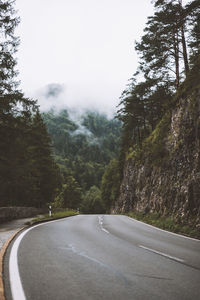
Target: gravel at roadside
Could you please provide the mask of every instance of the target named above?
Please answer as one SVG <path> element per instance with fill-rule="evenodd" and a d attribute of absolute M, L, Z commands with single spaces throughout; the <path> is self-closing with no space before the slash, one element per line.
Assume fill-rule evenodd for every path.
<path fill-rule="evenodd" d="M 27 222 L 30 222 L 34 219 L 32 218 L 22 218 L 24 219 L 20 219 L 14 220 L 0 224 L 0 250 L 6 242 L 14 233 L 20 229 L 25 227 L 29 225 L 26 225 Z"/>

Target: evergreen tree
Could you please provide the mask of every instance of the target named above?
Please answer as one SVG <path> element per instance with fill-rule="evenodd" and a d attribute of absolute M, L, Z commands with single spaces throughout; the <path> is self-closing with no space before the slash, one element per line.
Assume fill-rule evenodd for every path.
<path fill-rule="evenodd" d="M 1 137 L 0 142 L 0 205 L 14 205 L 19 197 L 17 180 L 20 181 L 23 176 L 22 171 L 21 163 L 24 151 L 25 143 L 22 141 L 26 130 L 26 126 L 31 114 L 35 109 L 35 102 L 24 98 L 23 94 L 17 90 L 18 83 L 15 78 L 17 74 L 15 68 L 16 64 L 16 60 L 14 57 L 19 42 L 18 38 L 14 36 L 14 30 L 20 20 L 15 15 L 14 5 L 15 1 L 0 1 L 0 133 Z"/>
<path fill-rule="evenodd" d="M 167 4 L 163 1 L 161 2 L 166 5 L 162 5 L 162 10 L 155 12 L 154 16 L 148 18 L 147 26 L 144 30 L 145 34 L 142 38 L 140 44 L 138 41 L 136 44 L 136 49 L 140 56 L 140 70 L 144 73 L 146 77 L 155 78 L 161 81 L 168 82 L 170 81 L 172 85 L 176 85 L 178 88 L 180 81 L 180 70 L 179 53 L 180 43 L 178 35 L 178 26 L 177 9 L 175 10 L 172 4 Z"/>
<path fill-rule="evenodd" d="M 65 181 L 68 176 L 73 176 L 81 188 L 83 193 L 83 194 L 93 186 L 100 187 L 101 179 L 105 169 L 106 164 L 119 152 L 119 148 L 121 131 L 121 123 L 116 119 L 109 120 L 106 116 L 95 112 L 87 112 L 80 116 L 78 120 L 74 121 L 71 120 L 67 110 L 63 110 L 56 114 L 52 109 L 51 111 L 42 115 L 51 137 L 56 160 L 60 167 Z"/>
<path fill-rule="evenodd" d="M 16 81 L 12 79 L 14 79 L 17 73 L 15 69 L 16 61 L 14 57 L 17 47 L 19 43 L 19 39 L 14 36 L 14 31 L 19 22 L 19 18 L 15 17 L 14 1 L 10 0 L 1 0 L 0 3 L 0 59 L 0 80 L 1 84 L 0 89 L 0 95 L 5 94 L 16 90 Z"/>
<path fill-rule="evenodd" d="M 25 98 L 22 92 L 17 89 L 18 85 L 16 78 L 17 73 L 15 69 L 16 64 L 16 60 L 14 56 L 19 42 L 18 38 L 14 36 L 14 32 L 15 28 L 19 22 L 19 18 L 16 17 L 14 7 L 15 1 L 11 0 L 0 1 L 0 97 L 0 133 L 1 137 L 0 142 L 0 206 L 16 205 L 21 206 L 37 206 L 39 207 L 52 200 L 56 189 L 59 185 L 59 173 L 51 156 L 50 143 L 44 124 L 39 114 L 35 101 Z"/>
<path fill-rule="evenodd" d="M 122 107 L 118 112 L 118 117 L 123 123 L 123 145 L 126 149 L 126 151 L 135 144 L 141 145 L 141 144 L 145 137 L 147 137 L 150 132 L 153 131 L 156 125 L 160 120 L 169 106 L 172 95 L 171 91 L 164 85 L 157 80 L 149 79 L 148 80 L 135 84 L 131 84 L 131 91 L 122 95 L 121 99 L 121 103 Z"/>
<path fill-rule="evenodd" d="M 65 182 L 63 186 L 63 189 L 60 196 L 62 200 L 63 206 L 63 207 L 77 210 L 79 207 L 81 200 L 81 189 L 79 185 L 75 179 L 74 180 L 73 176 L 68 176 L 65 180 Z"/>
<path fill-rule="evenodd" d="M 189 68 L 193 63 L 195 68 L 198 68 L 196 63 L 200 52 L 200 4 L 199 0 L 192 1 L 184 7 L 181 0 L 153 0 L 154 4 L 155 12 L 153 16 L 149 17 L 140 42 L 137 42 L 135 48 L 140 57 L 138 70 L 134 75 L 127 89 L 122 93 L 118 118 L 123 122 L 122 142 L 119 160 L 119 168 L 120 180 L 124 174 L 122 173 L 124 164 L 127 158 L 139 153 L 149 136 L 163 117 L 170 111 L 174 104 L 173 97 L 185 77 L 189 76 L 190 72 Z M 111 180 L 112 171 L 105 180 L 104 192 L 108 195 L 112 188 Z M 110 181 L 110 187 L 106 190 L 106 183 Z M 142 78 L 142 81 L 138 81 L 138 77 Z M 107 202 L 111 203 L 112 199 Z M 103 199 L 107 198 L 103 196 Z"/>
<path fill-rule="evenodd" d="M 155 127 L 165 113 L 171 107 L 170 102 L 175 91 L 175 87 L 178 88 L 181 82 L 181 76 L 184 70 L 186 76 L 189 70 L 187 45 L 195 45 L 193 50 L 194 56 L 199 50 L 198 37 L 199 29 L 198 25 L 199 17 L 199 5 L 196 0 L 184 7 L 181 0 L 175 0 L 171 1 L 165 0 L 154 0 L 155 14 L 148 18 L 147 25 L 144 30 L 145 34 L 142 37 L 141 42 L 136 43 L 136 50 L 140 56 L 140 62 L 139 71 L 134 76 L 128 89 L 122 94 L 121 101 L 121 107 L 118 112 L 118 117 L 123 123 L 123 135 L 122 142 L 124 149 L 121 153 L 128 151 L 129 148 L 136 144 L 141 146 L 143 140 Z M 141 72 L 144 79 L 142 82 L 137 82 L 137 77 Z M 191 26 L 191 20 L 195 23 Z"/>
<path fill-rule="evenodd" d="M 35 206 L 40 207 L 44 205 L 53 201 L 56 195 L 56 191 L 60 186 L 61 179 L 59 170 L 52 156 L 51 142 L 44 123 L 38 110 L 37 113 L 33 116 L 32 123 L 30 128 L 30 132 L 27 151 L 29 156 L 30 166 L 30 175 L 32 179 L 32 187 L 34 195 L 35 195 L 32 202 Z"/>
<path fill-rule="evenodd" d="M 190 48 L 190 61 L 192 64 L 193 65 L 198 58 L 198 57 L 200 53 L 200 4 L 199 0 L 194 0 L 196 1 L 193 1 L 187 5 L 186 4 L 185 12 L 190 29 L 188 39 L 189 39 L 188 43 Z"/>
<path fill-rule="evenodd" d="M 102 200 L 106 209 L 106 212 L 109 213 L 117 198 L 119 196 L 120 180 L 120 176 L 119 163 L 117 159 L 112 159 L 106 168 L 104 174 L 102 178 L 101 186 L 101 190 Z"/>
<path fill-rule="evenodd" d="M 92 186 L 86 193 L 84 197 L 83 201 L 81 204 L 81 212 L 87 214 L 101 214 L 105 213 L 105 209 L 104 204 L 101 198 L 101 192 L 99 188 L 95 186 Z"/>

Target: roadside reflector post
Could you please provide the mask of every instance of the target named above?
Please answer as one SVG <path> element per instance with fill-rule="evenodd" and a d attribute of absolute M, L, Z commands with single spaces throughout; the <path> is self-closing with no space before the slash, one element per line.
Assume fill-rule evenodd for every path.
<path fill-rule="evenodd" d="M 52 214 L 51 209 L 53 207 L 49 206 L 49 216 L 50 218 Z"/>

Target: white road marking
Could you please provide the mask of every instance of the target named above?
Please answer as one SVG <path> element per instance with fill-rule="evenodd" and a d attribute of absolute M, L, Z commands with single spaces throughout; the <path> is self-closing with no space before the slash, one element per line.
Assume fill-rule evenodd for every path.
<path fill-rule="evenodd" d="M 113 267 L 102 262 L 95 258 L 88 255 L 84 252 L 79 252 L 73 244 L 69 244 L 69 247 L 60 247 L 58 248 L 66 250 L 71 250 L 73 253 L 85 258 L 98 264 L 101 266 L 106 268 L 112 272 L 118 277 L 124 281 L 126 285 L 127 283 L 128 285 L 128 281 L 127 280 L 122 273 Z"/>
<path fill-rule="evenodd" d="M 18 265 L 18 259 L 17 254 L 20 243 L 23 238 L 28 232 L 37 227 L 50 223 L 61 221 L 63 221 L 63 219 L 58 219 L 60 220 L 55 220 L 39 224 L 27 229 L 20 234 L 15 241 L 12 246 L 10 255 L 9 264 L 9 269 L 10 285 L 11 289 L 12 297 L 13 300 L 26 300 L 26 298 L 22 284 L 20 277 Z"/>
<path fill-rule="evenodd" d="M 12 248 L 10 256 L 9 265 L 9 271 L 10 279 L 11 291 L 13 300 L 24 300 L 26 299 L 22 285 L 19 274 L 18 263 L 17 253 L 19 245 L 26 232 L 23 232 L 15 242 Z"/>
<path fill-rule="evenodd" d="M 100 228 L 103 229 L 101 230 L 107 233 L 107 234 L 111 233 L 104 228 Z"/>
<path fill-rule="evenodd" d="M 189 237 L 179 234 L 165 230 L 154 226 L 141 221 L 135 219 L 130 217 L 128 217 L 130 220 L 135 221 L 147 226 L 163 232 L 173 235 L 183 238 L 193 240 L 199 242 L 200 242 L 200 240 L 198 239 L 193 238 Z"/>
<path fill-rule="evenodd" d="M 103 216 L 98 216 L 99 222 L 100 227 L 102 231 L 106 232 L 107 234 L 111 233 L 103 227 Z"/>
<path fill-rule="evenodd" d="M 153 249 L 146 247 L 142 245 L 139 245 L 139 247 L 149 251 L 160 255 L 173 260 L 180 262 L 184 262 L 184 260 L 173 256 L 167 254 Z"/>

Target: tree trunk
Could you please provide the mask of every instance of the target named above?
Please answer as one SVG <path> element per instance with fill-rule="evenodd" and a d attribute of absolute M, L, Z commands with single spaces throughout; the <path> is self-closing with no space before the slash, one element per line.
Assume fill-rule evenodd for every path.
<path fill-rule="evenodd" d="M 176 88 L 178 89 L 180 82 L 179 66 L 179 48 L 178 33 L 174 33 L 173 39 L 174 45 L 174 51 L 175 65 L 176 71 L 175 69 L 176 77 Z"/>
<path fill-rule="evenodd" d="M 183 50 L 183 54 L 185 69 L 185 71 L 186 77 L 189 71 L 188 57 L 187 52 L 187 48 L 185 39 L 184 26 L 183 24 L 181 27 L 182 46 Z"/>
<path fill-rule="evenodd" d="M 178 0 L 180 8 L 180 26 L 181 34 L 181 38 L 183 53 L 184 64 L 185 68 L 185 71 L 186 77 L 189 71 L 189 67 L 187 51 L 187 47 L 185 37 L 184 23 L 185 23 L 184 19 L 182 3 L 182 0 Z"/>

